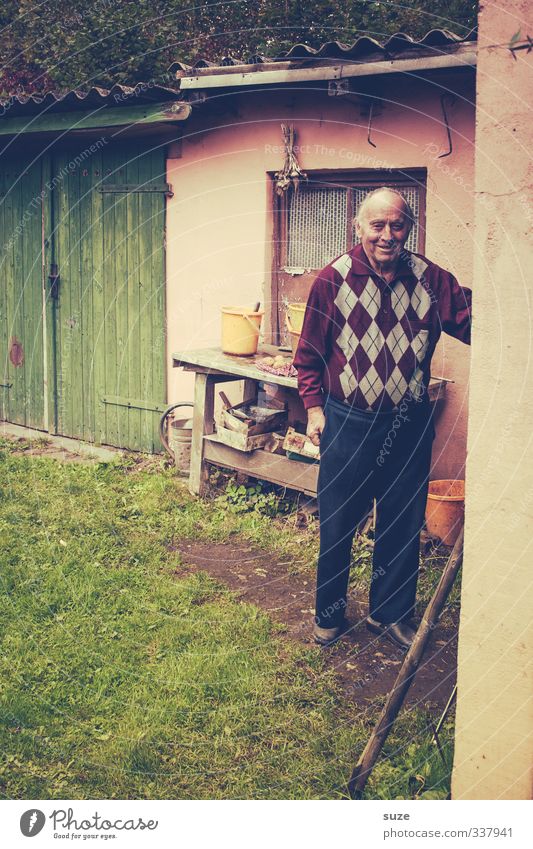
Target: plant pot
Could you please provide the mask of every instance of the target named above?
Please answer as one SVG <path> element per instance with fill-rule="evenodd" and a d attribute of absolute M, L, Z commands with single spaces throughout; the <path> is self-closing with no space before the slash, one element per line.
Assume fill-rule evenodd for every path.
<path fill-rule="evenodd" d="M 292 352 L 294 358 L 296 354 L 301 334 L 301 331 L 294 329 L 288 311 L 286 314 L 286 323 L 287 329 L 290 335 Z M 302 320 L 303 323 L 303 317 Z"/>
<path fill-rule="evenodd" d="M 453 546 L 460 532 L 464 522 L 464 512 L 465 484 L 464 480 L 436 480 L 430 481 L 427 501 L 425 518 L 427 531 L 430 536 L 439 538 L 445 546 Z"/>

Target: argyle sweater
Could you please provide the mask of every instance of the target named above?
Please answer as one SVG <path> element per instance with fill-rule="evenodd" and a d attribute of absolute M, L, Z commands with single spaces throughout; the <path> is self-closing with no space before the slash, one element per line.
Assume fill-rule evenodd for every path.
<path fill-rule="evenodd" d="M 460 286 L 454 276 L 419 254 L 403 250 L 393 281 L 388 284 L 373 270 L 361 245 L 357 245 L 324 268 L 313 283 L 307 304 L 300 340 L 294 361 L 298 374 L 298 386 L 305 408 L 323 405 L 326 395 L 365 411 L 383 412 L 397 410 L 405 399 L 427 400 L 431 358 L 442 330 L 469 345 L 471 320 L 471 290 Z"/>

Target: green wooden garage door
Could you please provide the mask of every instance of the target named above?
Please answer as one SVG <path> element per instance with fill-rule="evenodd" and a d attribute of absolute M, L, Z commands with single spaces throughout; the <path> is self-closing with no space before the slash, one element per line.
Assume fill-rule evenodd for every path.
<path fill-rule="evenodd" d="M 158 418 L 165 405 L 165 336 L 164 273 L 165 159 L 163 150 L 150 151 L 138 144 L 116 146 L 104 143 L 66 148 L 40 160 L 26 178 L 29 187 L 20 189 L 19 209 L 8 220 L 13 221 L 28 206 L 40 180 L 39 226 L 26 227 L 12 253 L 29 257 L 20 269 L 14 260 L 10 288 L 29 292 L 22 305 L 32 320 L 29 331 L 36 340 L 41 329 L 40 374 L 33 368 L 30 381 L 41 386 L 41 409 L 22 387 L 14 390 L 23 373 L 10 363 L 9 376 L 15 375 L 14 386 L 4 391 L 15 400 L 4 410 L 7 419 L 84 440 L 151 452 L 159 450 Z M 21 327 L 12 320 L 14 295 L 5 298 L 7 323 L 15 336 Z M 8 189 L 17 167 L 12 161 L 3 171 Z M 9 227 L 3 225 L 2 242 L 9 242 Z M 41 322 L 44 289 L 45 327 Z M 59 273 L 55 285 L 49 272 Z M 30 269 L 32 286 L 27 288 Z M 9 332 L 4 338 L 9 346 Z"/>

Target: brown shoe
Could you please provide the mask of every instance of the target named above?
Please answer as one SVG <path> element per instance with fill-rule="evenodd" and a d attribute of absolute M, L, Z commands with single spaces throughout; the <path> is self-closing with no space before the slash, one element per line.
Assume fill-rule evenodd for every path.
<path fill-rule="evenodd" d="M 332 628 L 322 628 L 315 623 L 313 629 L 313 635 L 315 642 L 322 646 L 328 646 L 333 644 L 340 638 L 342 631 L 342 627 L 340 626 Z"/>
<path fill-rule="evenodd" d="M 405 650 L 408 650 L 411 646 L 415 636 L 416 631 L 405 622 L 381 623 L 369 616 L 366 618 L 366 626 L 371 632 L 385 637 Z"/>

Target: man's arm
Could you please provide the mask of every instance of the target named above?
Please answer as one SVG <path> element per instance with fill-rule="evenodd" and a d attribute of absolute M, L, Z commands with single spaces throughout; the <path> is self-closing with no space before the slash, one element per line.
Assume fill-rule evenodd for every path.
<path fill-rule="evenodd" d="M 448 334 L 458 339 L 466 344 L 470 344 L 471 335 L 472 305 L 472 292 L 469 288 L 460 286 L 455 277 L 448 272 L 441 269 L 439 277 L 439 314 L 442 330 Z"/>
<path fill-rule="evenodd" d="M 332 283 L 330 277 L 331 272 L 329 268 L 321 272 L 312 285 L 308 300 L 298 347 L 294 360 L 294 365 L 298 372 L 298 389 L 308 416 L 307 433 L 314 445 L 318 445 L 325 421 L 322 408 L 323 400 L 322 381 L 324 368 L 329 353 L 333 308 L 331 293 Z"/>

